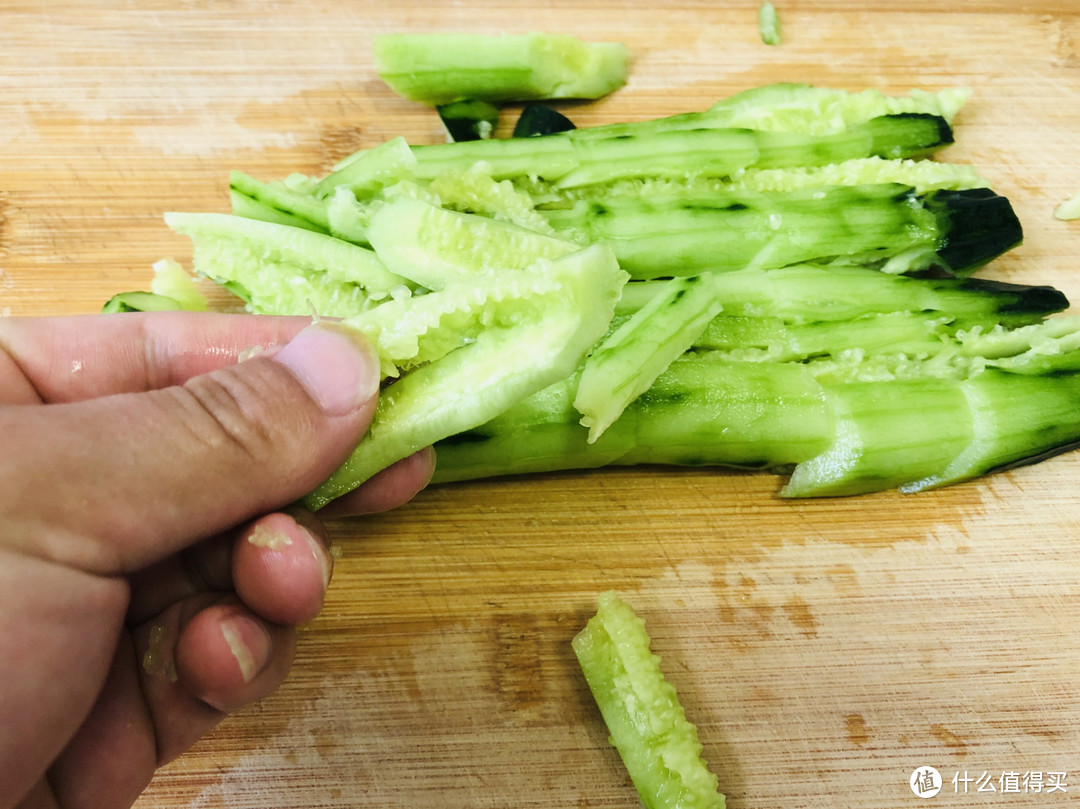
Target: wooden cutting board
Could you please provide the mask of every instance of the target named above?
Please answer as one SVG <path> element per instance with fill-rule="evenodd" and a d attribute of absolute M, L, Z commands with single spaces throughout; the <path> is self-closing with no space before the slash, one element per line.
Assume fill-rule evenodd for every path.
<path fill-rule="evenodd" d="M 937 492 L 801 502 L 780 501 L 773 476 L 724 471 L 639 469 L 567 474 L 431 488 L 396 512 L 331 525 L 341 556 L 323 617 L 304 630 L 293 675 L 280 693 L 237 714 L 160 775 L 138 806 L 186 809 L 297 807 L 631 807 L 637 801 L 582 681 L 569 645 L 602 591 L 615 588 L 644 616 L 732 807 L 891 807 L 919 804 L 908 783 L 915 769 L 933 765 L 945 778 L 937 803 L 950 806 L 1062 807 L 1080 796 L 1080 519 L 1077 512 L 1080 454 Z M 628 87 L 601 102 L 566 106 L 580 125 L 698 110 L 739 89 L 782 80 L 891 91 L 964 85 L 974 90 L 947 158 L 976 164 L 1012 202 L 1027 228 L 1025 244 L 984 271 L 984 277 L 1054 285 L 1080 301 L 1080 224 L 1055 221 L 1052 208 L 1080 187 L 1080 4 L 1071 0 L 779 0 L 784 43 L 768 48 L 757 38 L 755 1 L 667 3 L 655 0 L 551 0 L 531 8 L 508 2 L 343 2 L 17 2 L 0 2 L 0 307 L 5 315 L 92 312 L 115 291 L 147 286 L 151 263 L 164 255 L 189 260 L 189 246 L 161 223 L 164 210 L 226 210 L 226 172 L 234 167 L 266 179 L 324 171 L 344 155 L 401 133 L 417 144 L 443 137 L 432 112 L 394 97 L 373 75 L 369 44 L 372 33 L 421 30 L 556 31 L 627 42 L 635 59 Z"/>

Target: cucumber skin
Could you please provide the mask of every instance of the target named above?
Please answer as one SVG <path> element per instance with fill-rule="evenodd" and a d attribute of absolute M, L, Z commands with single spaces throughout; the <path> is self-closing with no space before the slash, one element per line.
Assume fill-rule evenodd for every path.
<path fill-rule="evenodd" d="M 437 465 L 433 481 L 439 483 L 489 477 L 619 465 L 655 464 L 685 466 L 722 466 L 746 469 L 789 468 L 826 450 L 833 438 L 833 422 L 823 390 L 807 367 L 799 364 L 729 363 L 684 358 L 677 360 L 593 443 L 587 443 L 588 432 L 579 422 L 573 403 L 579 377 L 566 379 L 526 399 L 487 424 L 444 439 L 436 445 Z"/>

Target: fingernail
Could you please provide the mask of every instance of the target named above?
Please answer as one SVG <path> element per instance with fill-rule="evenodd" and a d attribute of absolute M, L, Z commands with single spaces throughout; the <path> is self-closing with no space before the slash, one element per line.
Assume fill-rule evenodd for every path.
<path fill-rule="evenodd" d="M 243 616 L 235 615 L 223 619 L 220 623 L 221 634 L 237 664 L 245 683 L 250 683 L 263 669 L 269 661 L 271 648 L 269 633 L 257 622 Z"/>
<path fill-rule="evenodd" d="M 348 415 L 377 393 L 379 384 L 378 365 L 371 353 L 362 349 L 358 342 L 337 327 L 319 324 L 304 329 L 275 355 L 274 360 L 288 367 L 327 414 L 334 415 Z"/>
<path fill-rule="evenodd" d="M 333 560 L 330 553 L 320 540 L 306 530 L 301 529 L 310 546 L 311 551 L 319 564 L 322 572 L 323 578 L 324 589 L 328 587 L 331 580 L 333 569 Z"/>

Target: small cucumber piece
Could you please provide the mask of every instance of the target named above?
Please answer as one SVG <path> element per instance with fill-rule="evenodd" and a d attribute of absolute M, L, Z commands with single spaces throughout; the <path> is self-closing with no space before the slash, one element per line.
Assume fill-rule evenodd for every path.
<path fill-rule="evenodd" d="M 180 302 L 170 297 L 145 291 L 129 291 L 114 295 L 105 303 L 101 310 L 102 313 L 121 313 L 183 310 L 183 306 Z"/>
<path fill-rule="evenodd" d="M 712 319 L 720 312 L 721 305 L 710 276 L 695 276 L 666 281 L 661 292 L 604 340 L 586 360 L 573 405 L 583 414 L 581 424 L 589 428 L 588 443 L 593 443 L 618 418 L 627 405 L 647 390 L 667 367 L 690 347 Z"/>
<path fill-rule="evenodd" d="M 499 108 L 494 104 L 484 101 L 468 99 L 437 106 L 437 111 L 451 141 L 456 142 L 487 139 L 491 138 L 499 119 Z"/>
<path fill-rule="evenodd" d="M 703 748 L 696 728 L 686 717 L 675 690 L 665 678 L 660 668 L 660 658 L 651 651 L 651 641 L 642 619 L 612 591 L 600 596 L 597 613 L 573 639 L 572 647 L 609 732 L 609 739 L 620 755 L 646 809 L 725 809 L 725 798 L 718 790 L 718 779 L 701 756 Z"/>
<path fill-rule="evenodd" d="M 467 99 L 495 102 L 572 98 L 595 99 L 614 91 L 625 84 L 630 66 L 626 45 L 614 42 L 586 42 L 572 36 L 543 33 L 493 36 L 477 34 L 429 33 L 425 34 L 391 34 L 375 36 L 372 41 L 378 76 L 398 94 L 414 101 L 436 105 Z"/>
<path fill-rule="evenodd" d="M 764 0 L 759 7 L 757 18 L 759 34 L 763 43 L 767 45 L 779 45 L 781 40 L 779 17 L 775 7 L 769 0 Z"/>
<path fill-rule="evenodd" d="M 540 104 L 527 104 L 523 109 L 514 127 L 512 134 L 513 138 L 531 137 L 554 134 L 570 131 L 576 128 L 572 121 L 564 115 L 551 107 Z"/>

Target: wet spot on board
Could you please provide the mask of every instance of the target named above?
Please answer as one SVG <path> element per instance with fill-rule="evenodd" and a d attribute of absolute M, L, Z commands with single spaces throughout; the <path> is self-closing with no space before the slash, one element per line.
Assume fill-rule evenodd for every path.
<path fill-rule="evenodd" d="M 948 748 L 956 755 L 961 757 L 967 755 L 967 745 L 965 741 L 955 733 L 942 724 L 932 724 L 929 729 L 932 736 Z"/>
<path fill-rule="evenodd" d="M 793 596 L 784 602 L 782 607 L 789 621 L 797 627 L 802 635 L 809 637 L 817 637 L 817 621 L 810 609 L 809 604 L 799 596 Z"/>
<path fill-rule="evenodd" d="M 862 747 L 866 745 L 869 740 L 869 730 L 866 722 L 863 716 L 858 713 L 852 713 L 844 717 L 846 731 L 850 742 L 857 747 Z"/>

